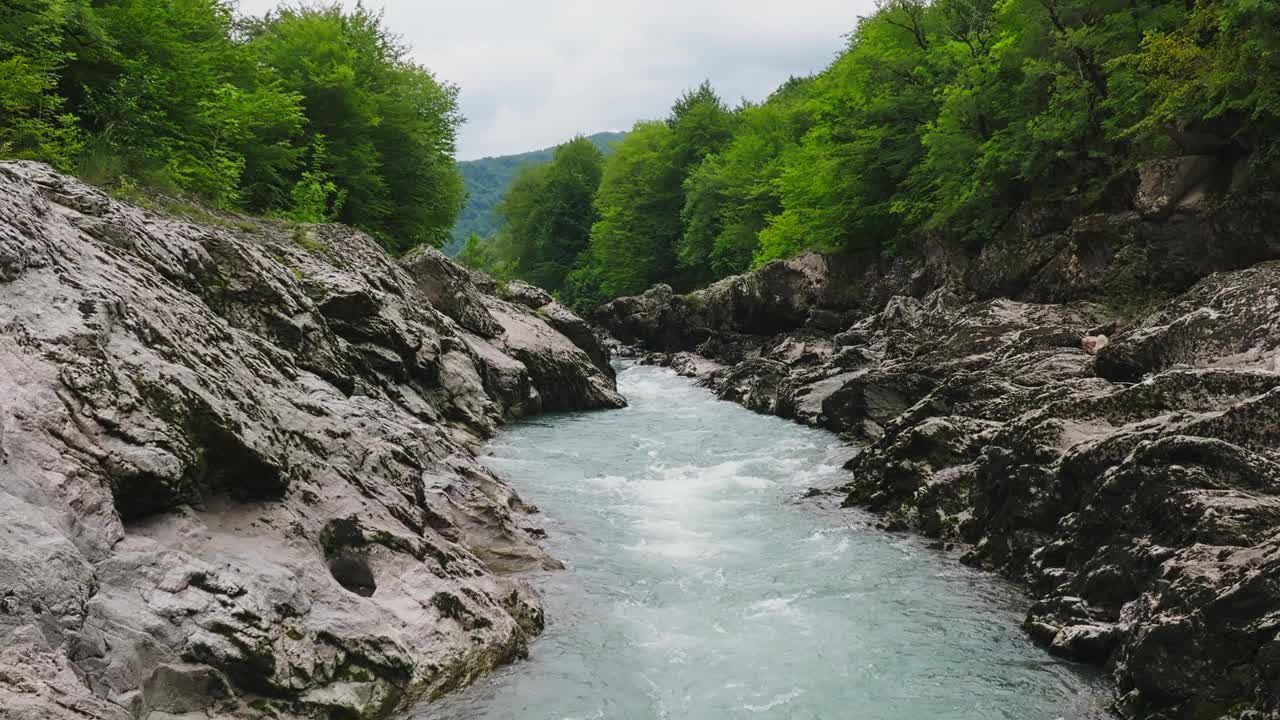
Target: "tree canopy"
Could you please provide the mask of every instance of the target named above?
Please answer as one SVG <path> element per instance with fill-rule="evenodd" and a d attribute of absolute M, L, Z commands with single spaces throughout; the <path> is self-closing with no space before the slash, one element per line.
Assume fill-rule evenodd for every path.
<path fill-rule="evenodd" d="M 1187 144 L 1192 137 L 1217 138 L 1213 151 L 1248 159 L 1255 183 L 1276 182 L 1280 144 L 1280 4 L 1256 0 L 881 0 L 875 13 L 859 21 L 842 53 L 821 74 L 789 81 L 765 101 L 728 109 L 707 82 L 680 97 L 665 120 L 639 123 L 606 163 L 591 214 L 599 219 L 560 292 L 581 307 L 665 281 L 685 290 L 806 250 L 896 254 L 924 233 L 940 233 L 978 246 L 994 235 L 1020 205 L 1073 195 L 1096 207 L 1105 207 L 1116 187 L 1146 159 L 1206 151 Z M 510 266 L 513 275 L 531 277 L 516 253 Z"/>
<path fill-rule="evenodd" d="M 516 173 L 509 191 L 496 210 L 504 223 L 488 255 L 490 259 L 485 269 L 501 277 L 516 276 L 553 291 L 561 290 L 579 255 L 588 247 L 591 230 L 596 218 L 593 203 L 602 175 L 604 155 L 592 141 L 584 137 L 579 137 L 554 149 L 551 162 L 544 165 L 525 165 Z"/>
<path fill-rule="evenodd" d="M 517 172 L 523 167 L 530 165 L 543 165 L 552 161 L 555 147 L 520 154 L 490 157 L 458 162 L 464 181 L 466 200 L 453 229 L 450 243 L 445 248 L 445 252 L 452 255 L 459 254 L 472 235 L 479 235 L 482 241 L 492 239 L 502 224 L 496 209 L 510 188 Z M 626 133 L 614 132 L 601 132 L 586 137 L 607 157 L 612 151 L 612 145 L 624 138 Z"/>
<path fill-rule="evenodd" d="M 11 0 L 0 8 L 0 155 L 44 160 L 108 186 L 144 186 L 190 193 L 216 206 L 309 221 L 337 219 L 368 230 L 395 252 L 421 243 L 442 244 L 463 200 L 462 184 L 453 159 L 456 131 L 460 122 L 455 89 L 409 59 L 407 47 L 384 27 L 381 16 L 360 6 L 348 11 L 335 4 L 289 7 L 258 18 L 238 18 L 225 0 Z"/>

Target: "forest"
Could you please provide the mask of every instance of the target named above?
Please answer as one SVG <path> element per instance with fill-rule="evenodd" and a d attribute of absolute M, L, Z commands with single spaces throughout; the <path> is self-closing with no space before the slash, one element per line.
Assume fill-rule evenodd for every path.
<path fill-rule="evenodd" d="M 1274 183 L 1280 154 L 1280 2 L 1258 0 L 886 0 L 854 29 L 843 52 L 817 76 L 791 79 L 762 102 L 730 107 L 707 82 L 677 99 L 666 118 L 638 123 L 607 160 L 580 138 L 559 148 L 549 166 L 522 169 L 499 208 L 503 225 L 491 241 L 473 237 L 460 258 L 501 278 L 520 278 L 542 285 L 579 310 L 665 281 L 682 291 L 804 251 L 899 254 L 930 232 L 977 246 L 992 236 L 1020 205 L 1072 195 L 1098 210 L 1129 197 L 1137 165 L 1152 158 L 1210 152 L 1246 156 L 1254 183 Z"/>
<path fill-rule="evenodd" d="M 488 238 L 495 234 L 499 226 L 496 208 L 508 190 L 516 173 L 524 166 L 547 164 L 553 159 L 555 147 L 520 154 L 490 157 L 459 162 L 458 167 L 463 177 L 466 194 L 466 201 L 460 212 L 449 243 L 443 248 L 447 255 L 457 255 L 472 235 Z M 607 155 L 612 151 L 613 144 L 622 139 L 626 133 L 600 132 L 587 138 Z"/>
<path fill-rule="evenodd" d="M 380 15 L 359 6 L 345 11 L 338 5 L 285 5 L 263 17 L 239 17 L 225 0 L 5 0 L 0 6 L 0 157 L 42 160 L 126 197 L 143 192 L 188 197 L 213 207 L 303 222 L 341 221 L 364 229 L 395 253 L 420 244 L 443 245 L 462 204 L 465 191 L 454 160 L 456 132 L 461 121 L 456 88 L 410 60 L 407 47 L 385 28 Z"/>
<path fill-rule="evenodd" d="M 1247 156 L 1253 183 L 1273 183 L 1280 151 L 1280 4 L 1268 0 L 884 0 L 850 32 L 846 47 L 821 74 L 789 80 L 765 100 L 730 107 L 708 81 L 677 98 L 666 117 L 637 123 L 608 157 L 586 137 L 558 147 L 549 163 L 521 167 L 498 207 L 500 227 L 492 237 L 473 237 L 460 254 L 465 263 L 504 279 L 521 278 L 544 286 L 578 309 L 664 281 L 685 290 L 803 251 L 899 253 L 930 232 L 980 246 L 1019 206 L 1070 195 L 1103 210 L 1132 185 L 1135 167 L 1150 158 L 1207 152 Z M 140 190 L 187 195 L 215 207 L 302 222 L 342 221 L 367 230 L 391 251 L 447 243 L 467 194 L 454 155 L 460 115 L 456 88 L 412 61 L 404 43 L 362 5 L 287 5 L 262 17 L 240 17 L 226 0 L 7 0 L 0 11 L 0 156 L 43 160 L 126 197 Z"/>

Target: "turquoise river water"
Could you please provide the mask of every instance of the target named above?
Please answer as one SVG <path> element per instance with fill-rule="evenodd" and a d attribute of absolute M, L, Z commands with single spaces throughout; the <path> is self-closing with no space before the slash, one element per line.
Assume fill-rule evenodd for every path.
<path fill-rule="evenodd" d="M 620 372 L 619 384 L 632 406 L 615 412 L 547 417 L 513 426 L 492 444 L 488 462 L 546 516 L 548 551 L 566 564 L 567 570 L 533 578 L 543 595 L 549 624 L 527 660 L 505 669 L 456 696 L 418 711 L 414 720 L 762 719 L 767 720 L 1037 720 L 1105 718 L 1106 689 L 1097 679 L 1034 648 L 1018 627 L 1026 600 L 1010 587 L 925 548 L 921 540 L 877 531 L 865 515 L 798 499 L 808 488 L 837 486 L 848 476 L 840 467 L 850 453 L 831 434 L 756 414 L 717 399 L 667 370 L 633 365 Z"/>

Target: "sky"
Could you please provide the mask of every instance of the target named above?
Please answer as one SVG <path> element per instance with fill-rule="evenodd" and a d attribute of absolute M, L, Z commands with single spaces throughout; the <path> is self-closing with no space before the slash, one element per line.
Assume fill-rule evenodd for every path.
<path fill-rule="evenodd" d="M 763 99 L 791 75 L 807 75 L 824 69 L 843 46 L 858 17 L 872 12 L 875 0 L 365 0 L 366 8 L 384 8 L 386 25 L 412 45 L 414 58 L 442 79 L 459 86 L 461 110 L 468 120 L 459 133 L 458 156 L 461 160 L 523 152 L 553 146 L 578 134 L 629 129 L 637 120 L 663 118 L 678 95 L 708 78 L 728 102 Z M 259 14 L 279 4 L 277 0 L 239 0 L 242 13 Z"/>

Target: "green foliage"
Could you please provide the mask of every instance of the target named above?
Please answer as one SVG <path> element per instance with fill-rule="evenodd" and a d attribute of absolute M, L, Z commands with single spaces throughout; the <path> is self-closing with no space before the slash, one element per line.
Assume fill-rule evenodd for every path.
<path fill-rule="evenodd" d="M 603 290 L 603 278 L 601 262 L 597 258 L 593 248 L 589 247 L 579 257 L 575 266 L 566 279 L 565 285 L 560 294 L 561 299 L 570 307 L 581 314 L 585 315 L 610 298 Z"/>
<path fill-rule="evenodd" d="M 497 209 L 503 223 L 493 249 L 510 274 L 554 292 L 561 289 L 579 254 L 587 248 L 592 226 L 596 220 L 594 201 L 600 184 L 604 159 L 600 150 L 587 138 L 578 137 L 556 149 L 549 165 L 525 165 L 516 174 L 510 190 Z"/>
<path fill-rule="evenodd" d="M 446 254 L 457 255 L 473 234 L 492 239 L 501 227 L 501 220 L 495 210 L 511 186 L 517 171 L 524 166 L 547 164 L 553 159 L 555 147 L 522 154 L 485 158 L 477 160 L 459 162 L 458 167 L 463 177 L 466 195 L 466 201 L 453 228 L 451 241 L 445 248 Z M 625 133 L 605 132 L 586 137 L 607 157 L 612 153 L 614 144 L 625 138 Z"/>
<path fill-rule="evenodd" d="M 1118 118 L 1131 124 L 1120 129 L 1123 135 L 1141 140 L 1162 137 L 1168 127 L 1194 120 L 1213 128 L 1218 134 L 1234 137 L 1243 148 L 1252 151 L 1252 161 L 1260 174 L 1275 174 L 1276 161 L 1280 159 L 1280 5 L 1258 0 L 1200 0 L 1181 23 L 1167 22 L 1147 33 L 1136 51 L 1116 59 L 1108 69 L 1128 80 L 1129 102 L 1114 104 Z"/>
<path fill-rule="evenodd" d="M 317 223 L 330 222 L 339 215 L 346 199 L 346 190 L 339 188 L 330 175 L 324 168 L 327 157 L 327 145 L 323 135 L 319 135 L 313 141 L 309 166 L 290 192 L 290 208 L 282 214 L 284 218 L 300 223 Z"/>
<path fill-rule="evenodd" d="M 391 250 L 402 251 L 419 244 L 443 245 L 463 200 L 462 182 L 453 160 L 456 127 L 462 121 L 457 109 L 457 87 L 438 82 L 430 72 L 409 60 L 407 47 L 382 27 L 381 17 L 359 6 L 349 13 L 336 5 L 282 9 L 246 25 L 247 49 L 260 64 L 274 69 L 283 89 L 300 96 L 308 131 L 330 139 L 324 169 L 347 195 L 336 219 L 370 230 Z"/>
<path fill-rule="evenodd" d="M 777 185 L 782 171 L 781 158 L 784 150 L 798 141 L 807 127 L 806 115 L 799 110 L 811 83 L 794 79 L 761 105 L 744 104 L 735 114 L 730 138 L 688 172 L 684 186 L 686 199 L 682 212 L 684 232 L 676 247 L 684 282 L 696 285 L 748 269 L 761 231 L 766 225 L 769 217 L 783 211 Z"/>
<path fill-rule="evenodd" d="M 72 168 L 84 142 L 74 116 L 65 111 L 65 101 L 57 92 L 58 77 L 69 56 L 64 46 L 64 32 L 70 21 L 70 4 L 61 0 L 10 0 L 0 6 L 0 155 L 46 160 L 63 171 Z"/>
<path fill-rule="evenodd" d="M 674 105 L 667 123 L 672 130 L 671 151 L 674 163 L 685 171 L 721 149 L 733 138 L 734 116 L 708 81 L 704 81 L 697 89 L 687 92 L 678 99 Z"/>
<path fill-rule="evenodd" d="M 767 226 L 769 218 L 782 212 L 783 208 L 779 185 L 784 151 L 798 142 L 811 125 L 807 116 L 802 110 L 811 82 L 794 79 L 762 105 L 747 105 L 740 109 L 736 132 L 730 143 L 719 154 L 710 156 L 690 173 L 685 182 L 686 202 L 682 214 L 684 233 L 677 247 L 680 265 L 692 282 L 699 284 L 748 269 L 755 253 L 759 233 Z"/>
<path fill-rule="evenodd" d="M 522 167 L 498 209 L 504 223 L 495 244 L 500 266 L 515 276 L 550 289 L 579 310 L 615 295 L 639 292 L 658 280 L 687 286 L 707 277 L 711 251 L 680 253 L 684 231 L 680 215 L 687 204 L 698 209 L 708 202 L 720 202 L 713 183 L 690 181 L 692 174 L 729 144 L 738 121 L 707 82 L 699 87 L 681 96 L 664 122 L 640 122 L 616 147 L 607 164 L 589 140 L 582 137 L 557 149 L 550 165 Z M 699 231 L 713 238 L 720 233 L 718 226 Z"/>
<path fill-rule="evenodd" d="M 1117 180 L 1148 159 L 1182 153 L 1220 152 L 1229 158 L 1249 156 L 1255 183 L 1274 184 L 1280 171 L 1280 4 L 1262 0 L 1190 0 L 1179 2 L 1116 0 L 881 0 L 874 14 L 861 20 L 842 55 L 814 78 L 790 81 L 765 103 L 728 110 L 707 83 L 681 97 L 664 123 L 641 123 L 607 164 L 595 208 L 601 218 L 567 282 L 581 303 L 637 292 L 660 280 L 684 289 L 804 251 L 897 254 L 927 232 L 978 245 L 992 237 L 1020 205 L 1075 196 L 1096 207 L 1123 205 L 1129 198 L 1108 196 Z"/>
<path fill-rule="evenodd" d="M 284 9 L 257 19 L 237 19 L 228 0 L 11 0 L 0 6 L 0 154 L 45 160 L 107 186 L 149 188 L 192 194 L 210 205 L 313 221 L 340 219 L 370 230 L 392 250 L 444 241 L 462 200 L 461 181 L 452 158 L 458 116 L 455 90 L 409 60 L 407 49 L 382 26 L 381 18 L 359 6 L 348 12 L 335 5 Z"/>
<path fill-rule="evenodd" d="M 590 239 L 596 268 L 592 268 L 604 296 L 613 297 L 641 292 L 656 282 L 670 280 L 675 266 L 674 248 L 681 235 L 680 211 L 684 204 L 681 167 L 676 163 L 678 132 L 664 122 L 638 123 L 607 164 L 596 200 L 596 210 L 601 218 L 593 228 Z"/>
<path fill-rule="evenodd" d="M 473 233 L 467 240 L 457 257 L 458 261 L 468 268 L 487 273 L 496 279 L 502 280 L 507 278 L 510 274 L 500 267 L 499 262 L 493 243 L 488 241 L 479 235 Z"/>

